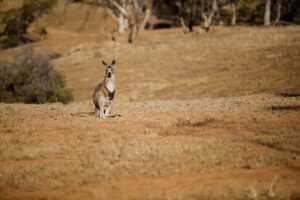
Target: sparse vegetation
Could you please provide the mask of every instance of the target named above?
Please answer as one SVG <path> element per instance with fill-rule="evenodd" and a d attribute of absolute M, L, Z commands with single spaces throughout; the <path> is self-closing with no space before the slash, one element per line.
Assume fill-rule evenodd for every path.
<path fill-rule="evenodd" d="M 3 27 L 0 33 L 0 50 L 3 49 L 19 46 L 19 45 L 29 43 L 34 41 L 27 34 L 27 30 L 30 25 L 36 20 L 51 9 L 56 2 L 56 0 L 24 0 L 21 8 L 14 9 L 10 9 L 5 11 L 0 11 L 0 21 Z"/>
<path fill-rule="evenodd" d="M 50 62 L 50 57 L 46 55 L 34 53 L 31 48 L 25 48 L 16 58 L 12 63 L 4 61 L 0 61 L 0 102 L 19 102 L 32 103 L 61 102 L 66 103 L 70 102 L 73 98 L 72 94 L 70 90 L 65 88 L 65 82 L 63 76 L 56 72 L 53 68 Z"/>
<path fill-rule="evenodd" d="M 38 27 L 47 27 L 48 36 L 36 43 L 0 51 L 0 94 L 9 102 L 24 101 L 57 102 L 66 89 L 64 81 L 74 94 L 74 102 L 67 105 L 60 103 L 42 104 L 0 103 L 0 199 L 73 199 L 104 200 L 110 199 L 145 200 L 165 199 L 170 200 L 242 200 L 299 200 L 300 166 L 300 69 L 300 27 L 296 25 L 264 28 L 252 26 L 238 26 L 242 23 L 263 25 L 264 5 L 260 9 L 258 14 L 251 11 L 256 10 L 256 3 L 263 5 L 264 0 L 239 0 L 237 26 L 233 27 L 212 26 L 208 34 L 201 32 L 184 35 L 178 23 L 178 6 L 170 7 L 160 2 L 173 3 L 177 1 L 153 1 L 153 14 L 156 15 L 159 6 L 167 10 L 165 19 L 149 18 L 155 22 L 168 23 L 178 28 L 140 32 L 138 41 L 133 45 L 127 44 L 127 34 L 119 34 L 118 40 L 110 42 L 110 32 L 119 26 L 105 14 L 105 10 L 89 4 L 75 3 L 65 7 L 67 0 L 60 0 L 54 10 L 28 27 L 28 34 L 35 34 Z M 93 116 L 94 106 L 91 98 L 95 87 L 102 79 L 105 70 L 101 65 L 101 59 L 106 60 L 116 59 L 119 64 L 116 68 L 116 98 L 111 113 L 123 117 L 103 119 Z M 220 12 L 221 20 L 228 25 L 231 19 L 230 5 L 225 5 Z M 254 15 L 256 19 L 243 18 L 240 12 L 241 2 L 253 6 L 244 17 Z M 22 6 L 21 0 L 3 0 L 5 7 Z M 92 11 L 84 27 L 79 30 L 88 11 Z M 98 0 L 73 0 L 72 2 L 101 2 Z M 189 10 L 185 10 L 183 17 L 188 17 Z M 201 24 L 201 20 L 195 21 L 195 25 Z M 65 82 L 59 74 L 65 75 Z M 276 19 L 271 15 L 271 23 Z M 200 26 L 194 26 L 196 32 Z M 34 50 L 26 49 L 30 45 Z M 183 9 L 188 9 L 188 3 Z M 205 13 L 209 15 L 210 8 Z"/>

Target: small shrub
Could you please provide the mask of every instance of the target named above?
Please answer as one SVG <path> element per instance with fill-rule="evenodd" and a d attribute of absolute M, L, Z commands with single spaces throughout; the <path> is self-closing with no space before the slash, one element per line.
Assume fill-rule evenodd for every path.
<path fill-rule="evenodd" d="M 46 55 L 40 54 L 36 54 L 30 49 L 26 49 L 22 51 L 22 54 L 18 55 L 13 63 L 6 62 L 0 60 L 0 102 L 7 102 L 12 103 L 16 102 L 35 103 L 58 102 L 67 103 L 73 100 L 73 96 L 70 90 L 65 87 L 65 81 L 62 75 L 55 71 L 50 63 L 50 57 Z"/>
<path fill-rule="evenodd" d="M 0 50 L 3 49 L 11 48 L 24 44 L 21 41 L 15 38 L 7 38 L 0 40 Z"/>

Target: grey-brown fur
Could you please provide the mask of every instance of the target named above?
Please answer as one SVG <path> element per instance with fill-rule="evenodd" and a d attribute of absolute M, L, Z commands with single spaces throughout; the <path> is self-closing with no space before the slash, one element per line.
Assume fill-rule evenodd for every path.
<path fill-rule="evenodd" d="M 101 118 L 106 118 L 110 116 L 110 111 L 115 92 L 115 79 L 114 70 L 115 60 L 113 60 L 111 65 L 106 64 L 103 60 L 102 62 L 105 67 L 106 67 L 106 71 L 105 75 L 104 80 L 99 83 L 96 87 L 94 91 L 93 98 L 93 102 L 95 106 L 95 114 Z"/>

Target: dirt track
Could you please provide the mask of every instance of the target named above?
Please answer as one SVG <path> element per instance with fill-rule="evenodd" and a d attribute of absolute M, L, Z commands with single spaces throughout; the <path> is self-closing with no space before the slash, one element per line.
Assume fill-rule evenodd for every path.
<path fill-rule="evenodd" d="M 45 17 L 39 24 L 47 23 L 49 34 L 46 39 L 32 46 L 37 52 L 57 53 L 61 56 L 53 61 L 53 67 L 65 75 L 68 86 L 74 90 L 75 101 L 69 105 L 57 104 L 34 105 L 14 104 L 0 104 L 0 199 L 292 199 L 300 199 L 300 96 L 300 27 L 296 26 L 274 28 L 236 27 L 231 28 L 213 27 L 209 35 L 204 33 L 183 35 L 180 29 L 141 32 L 138 42 L 132 45 L 125 44 L 126 35 L 121 35 L 115 44 L 97 31 L 94 20 L 79 32 L 78 27 L 82 25 L 76 15 L 84 17 L 85 7 L 71 6 L 66 14 L 62 15 L 62 3 L 50 18 Z M 112 112 L 123 116 L 104 120 L 88 115 L 93 109 L 91 95 L 96 84 L 102 79 L 104 70 L 100 64 L 101 59 L 108 61 L 117 59 L 117 93 Z M 8 58 L 18 50 L 0 51 L 0 58 Z M 70 19 L 74 23 L 63 24 L 62 18 Z M 97 19 L 101 14 L 98 10 L 93 17 Z"/>

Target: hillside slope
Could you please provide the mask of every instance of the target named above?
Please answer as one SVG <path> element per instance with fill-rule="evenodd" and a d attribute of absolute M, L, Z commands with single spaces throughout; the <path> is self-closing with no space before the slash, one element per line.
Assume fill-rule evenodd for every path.
<path fill-rule="evenodd" d="M 89 99 L 96 84 L 102 80 L 104 70 L 100 62 L 102 58 L 108 62 L 115 58 L 117 62 L 116 68 L 117 84 L 117 98 L 124 100 L 175 99 L 194 99 L 208 97 L 238 96 L 266 92 L 278 93 L 285 92 L 299 92 L 300 84 L 300 71 L 299 67 L 300 57 L 300 27 L 274 28 L 267 29 L 259 28 L 236 27 L 238 28 L 217 28 L 208 34 L 198 34 L 183 36 L 176 35 L 177 30 L 173 30 L 173 36 L 170 32 L 162 31 L 156 31 L 141 33 L 139 41 L 133 45 L 119 43 L 108 47 L 97 47 L 90 50 L 77 51 L 68 56 L 62 57 L 54 61 L 55 67 L 66 75 L 69 86 L 74 89 L 76 101 Z"/>

